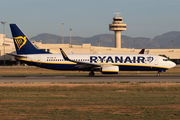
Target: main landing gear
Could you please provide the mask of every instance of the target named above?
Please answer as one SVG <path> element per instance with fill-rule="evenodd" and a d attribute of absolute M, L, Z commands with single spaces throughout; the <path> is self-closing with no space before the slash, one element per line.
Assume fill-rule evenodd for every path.
<path fill-rule="evenodd" d="M 94 77 L 94 72 L 92 70 L 89 74 L 89 77 Z"/>
<path fill-rule="evenodd" d="M 161 76 L 160 75 L 160 72 L 158 70 L 157 77 Z"/>

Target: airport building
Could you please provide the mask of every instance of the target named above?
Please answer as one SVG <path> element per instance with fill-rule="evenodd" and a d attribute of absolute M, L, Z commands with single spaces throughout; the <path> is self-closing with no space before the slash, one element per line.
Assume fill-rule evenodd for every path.
<path fill-rule="evenodd" d="M 63 50 L 67 53 L 71 53 L 72 50 L 74 54 L 110 54 L 138 54 L 140 50 L 141 49 L 125 48 L 121 48 L 121 31 L 127 30 L 126 29 L 126 24 L 123 24 L 122 17 L 121 18 L 118 14 L 117 16 L 113 18 L 113 20 L 112 24 L 109 24 L 109 30 L 110 30 L 115 32 L 115 48 L 113 47 L 107 47 L 91 46 L 91 44 L 74 45 L 68 44 L 42 44 L 42 42 L 37 42 L 33 40 L 32 41 L 33 44 L 40 49 L 51 52 L 52 53 L 57 53 L 61 54 L 59 48 L 63 48 Z M 10 53 L 16 53 L 15 50 L 13 39 L 9 38 L 8 38 L 2 34 L 0 34 L 0 65 L 8 65 L 17 64 L 17 63 L 13 57 L 5 54 Z M 178 64 L 180 64 L 180 49 L 146 49 L 144 54 L 161 55 L 159 54 L 168 56 L 171 60 Z"/>

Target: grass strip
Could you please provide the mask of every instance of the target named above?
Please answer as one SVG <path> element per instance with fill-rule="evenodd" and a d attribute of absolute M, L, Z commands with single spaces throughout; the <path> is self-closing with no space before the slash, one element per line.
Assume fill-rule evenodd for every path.
<path fill-rule="evenodd" d="M 94 83 L 84 84 L 85 83 L 77 84 L 48 84 L 43 86 L 39 84 L 37 87 L 35 84 L 15 84 L 13 87 L 13 84 L 6 84 L 0 86 L 0 117 L 2 120 L 11 119 L 58 119 L 65 120 L 70 119 L 74 120 L 89 119 L 97 120 L 102 119 L 112 120 L 127 119 L 146 119 L 150 120 L 169 119 L 180 119 L 180 83 L 119 83 L 100 83 L 92 84 Z"/>

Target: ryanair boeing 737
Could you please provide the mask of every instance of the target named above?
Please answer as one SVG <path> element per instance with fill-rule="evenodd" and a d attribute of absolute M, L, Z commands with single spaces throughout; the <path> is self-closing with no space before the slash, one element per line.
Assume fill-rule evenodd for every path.
<path fill-rule="evenodd" d="M 42 51 L 36 48 L 23 33 L 16 24 L 10 24 L 10 26 L 17 54 L 9 54 L 13 56 L 14 56 L 16 60 L 23 62 L 29 65 L 39 66 L 39 67 L 57 70 L 69 70 L 86 71 L 90 71 L 89 76 L 94 76 L 94 71 L 98 71 L 102 73 L 103 74 L 118 74 L 119 71 L 157 71 L 157 75 L 160 76 L 160 72 L 164 72 L 169 69 L 174 67 L 177 65 L 173 62 L 168 60 L 167 58 L 155 55 L 135 54 L 69 54 L 67 55 L 60 47 L 60 50 L 62 54 L 53 54 L 48 52 Z"/>

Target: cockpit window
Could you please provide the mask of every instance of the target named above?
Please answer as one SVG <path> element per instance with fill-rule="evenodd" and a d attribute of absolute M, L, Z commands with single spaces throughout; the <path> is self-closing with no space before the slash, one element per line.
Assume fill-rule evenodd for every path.
<path fill-rule="evenodd" d="M 163 59 L 163 61 L 170 61 L 167 59 Z"/>

